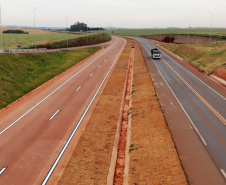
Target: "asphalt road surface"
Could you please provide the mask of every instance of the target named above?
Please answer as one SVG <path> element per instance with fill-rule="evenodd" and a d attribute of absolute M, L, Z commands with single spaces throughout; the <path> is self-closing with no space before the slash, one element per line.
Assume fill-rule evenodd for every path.
<path fill-rule="evenodd" d="M 89 111 L 89 109 L 98 94 L 105 84 L 123 49 L 126 43 L 125 39 L 114 36 L 108 47 L 103 49 L 72 69 L 36 90 L 11 106 L 0 114 L 0 184 L 3 185 L 19 184 L 23 185 L 28 184 L 46 184 L 55 168 L 60 160 L 76 132 L 78 127 L 83 121 Z"/>
<path fill-rule="evenodd" d="M 163 51 L 162 54 L 161 59 L 151 59 L 151 49 L 156 48 L 149 40 L 141 38 L 135 38 L 143 48 L 143 55 L 147 57 L 146 63 L 155 85 L 156 89 L 169 89 L 170 91 L 166 96 L 166 92 L 161 92 L 163 96 L 167 102 L 167 97 L 170 99 L 170 94 L 174 96 L 174 100 L 168 103 L 170 105 L 165 106 L 166 102 L 160 100 L 162 107 L 166 107 L 165 111 L 171 112 L 171 114 L 175 114 L 174 117 L 180 117 L 181 112 L 185 114 L 190 123 L 190 129 L 188 124 L 182 128 L 182 124 L 186 119 L 184 115 L 184 120 L 181 119 L 177 124 L 181 124 L 179 125 L 171 124 L 172 130 L 176 130 L 175 127 L 180 128 L 175 131 L 176 134 L 182 134 L 177 132 L 184 132 L 184 136 L 182 135 L 180 139 L 186 138 L 190 131 L 194 130 L 202 143 L 203 147 L 196 147 L 193 155 L 199 155 L 201 159 L 196 159 L 198 164 L 204 158 L 209 158 L 203 154 L 199 154 L 204 146 L 210 157 L 208 160 L 213 160 L 215 165 L 210 166 L 217 169 L 220 175 L 218 175 L 214 170 L 202 173 L 210 167 L 204 163 L 212 163 L 207 161 L 203 161 L 203 166 L 199 166 L 202 175 L 191 174 L 196 177 L 190 179 L 190 183 L 195 184 L 225 184 L 226 176 L 226 98 L 226 90 L 223 86 L 218 88 L 222 90 L 214 89 L 207 84 L 210 79 L 206 79 L 207 83 L 203 82 L 200 78 L 167 55 Z M 192 167 L 193 165 L 193 173 L 196 173 L 196 165 L 194 161 L 190 160 L 190 163 L 187 169 L 192 171 Z M 192 151 L 193 151 L 197 141 L 193 143 L 193 139 L 187 141 L 187 143 L 183 143 L 185 151 L 185 145 L 194 144 Z M 182 163 L 183 165 L 183 160 L 188 160 L 189 155 L 181 156 Z M 158 75 L 161 76 L 162 82 L 156 80 Z M 179 105 L 179 106 L 176 110 L 175 105 L 175 99 Z M 173 117 L 167 120 L 168 122 L 172 122 Z M 189 180 L 190 171 L 187 174 Z M 204 78 L 210 78 L 208 77 L 201 77 Z M 156 68 L 155 72 L 153 68 Z M 166 114 L 166 120 L 167 118 L 167 112 Z M 185 174 L 186 172 L 186 166 L 185 168 Z M 169 117 L 173 115 L 168 115 Z"/>

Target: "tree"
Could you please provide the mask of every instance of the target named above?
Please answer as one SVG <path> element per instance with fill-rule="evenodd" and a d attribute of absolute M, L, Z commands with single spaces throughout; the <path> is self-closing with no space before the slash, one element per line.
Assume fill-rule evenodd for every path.
<path fill-rule="evenodd" d="M 69 30 L 70 31 L 82 31 L 80 30 L 85 31 L 87 31 L 87 24 L 80 22 L 75 23 L 73 26 L 72 24 Z"/>

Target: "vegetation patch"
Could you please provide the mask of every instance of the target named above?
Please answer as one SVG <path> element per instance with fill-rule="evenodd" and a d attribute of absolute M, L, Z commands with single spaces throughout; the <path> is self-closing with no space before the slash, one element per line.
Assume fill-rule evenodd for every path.
<path fill-rule="evenodd" d="M 218 69 L 226 65 L 226 43 L 217 43 L 215 44 L 166 44 L 162 44 L 160 45 L 164 47 L 175 54 L 176 54 L 194 66 L 203 71 L 207 74 L 211 74 Z"/>
<path fill-rule="evenodd" d="M 69 68 L 86 58 L 100 49 L 99 47 L 91 47 L 93 48 L 79 49 L 68 51 L 64 51 L 47 53 L 35 54 L 25 54 L 17 55 L 5 54 L 1 54 L 0 61 L 0 109 L 1 109 L 41 85 L 64 71 Z"/>
<path fill-rule="evenodd" d="M 93 35 L 84 37 L 74 38 L 76 39 L 65 40 L 57 42 L 44 44 L 38 45 L 37 44 L 36 48 L 43 48 L 52 49 L 63 48 L 72 47 L 81 46 L 97 44 L 109 41 L 111 38 L 112 37 L 106 34 L 98 34 Z M 30 48 L 35 48 L 34 44 L 33 46 L 29 47 Z"/>
<path fill-rule="evenodd" d="M 29 33 L 22 30 L 5 30 L 7 31 L 3 31 L 3 33 L 11 33 L 24 34 L 29 34 Z"/>

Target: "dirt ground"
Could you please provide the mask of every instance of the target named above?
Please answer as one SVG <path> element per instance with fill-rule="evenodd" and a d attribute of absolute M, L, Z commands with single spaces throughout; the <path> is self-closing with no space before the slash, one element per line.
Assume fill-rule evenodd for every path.
<path fill-rule="evenodd" d="M 85 130 L 76 147 L 69 162 L 66 167 L 64 172 L 58 184 L 63 184 L 68 185 L 73 184 L 86 184 L 84 185 L 93 184 L 106 184 L 110 163 L 113 145 L 114 140 L 118 121 L 119 117 L 122 98 L 124 84 L 126 77 L 130 51 L 130 45 L 127 44 L 120 58 L 120 60 L 117 64 L 107 84 L 87 125 Z"/>
<path fill-rule="evenodd" d="M 153 86 L 140 50 L 138 45 L 135 41 L 127 40 L 128 41 L 124 50 L 102 94 L 82 136 L 73 153 L 58 184 L 106 184 L 107 180 L 113 145 L 117 124 L 119 118 L 124 84 L 126 77 L 132 42 L 135 46 L 135 52 L 132 100 L 132 121 L 129 169 L 129 184 L 174 185 L 183 185 L 187 184 L 185 176 L 183 171 L 170 133 L 166 124 Z"/>
<path fill-rule="evenodd" d="M 185 176 L 183 171 L 169 130 L 163 116 L 157 96 L 143 59 L 140 49 L 136 49 L 135 51 L 133 83 L 132 110 L 131 140 L 130 151 L 129 184 L 137 184 L 166 185 L 182 185 L 187 184 Z M 134 47 L 139 48 L 137 42 Z"/>

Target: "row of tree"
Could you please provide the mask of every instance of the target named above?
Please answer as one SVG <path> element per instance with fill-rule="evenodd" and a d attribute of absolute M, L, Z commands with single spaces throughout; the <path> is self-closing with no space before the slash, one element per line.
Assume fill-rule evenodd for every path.
<path fill-rule="evenodd" d="M 89 31 L 104 30 L 103 28 L 97 27 L 93 28 L 87 27 L 87 24 L 80 22 L 78 22 L 73 25 L 71 25 L 69 31 L 77 31 L 75 32 L 83 31 L 84 32 Z"/>

